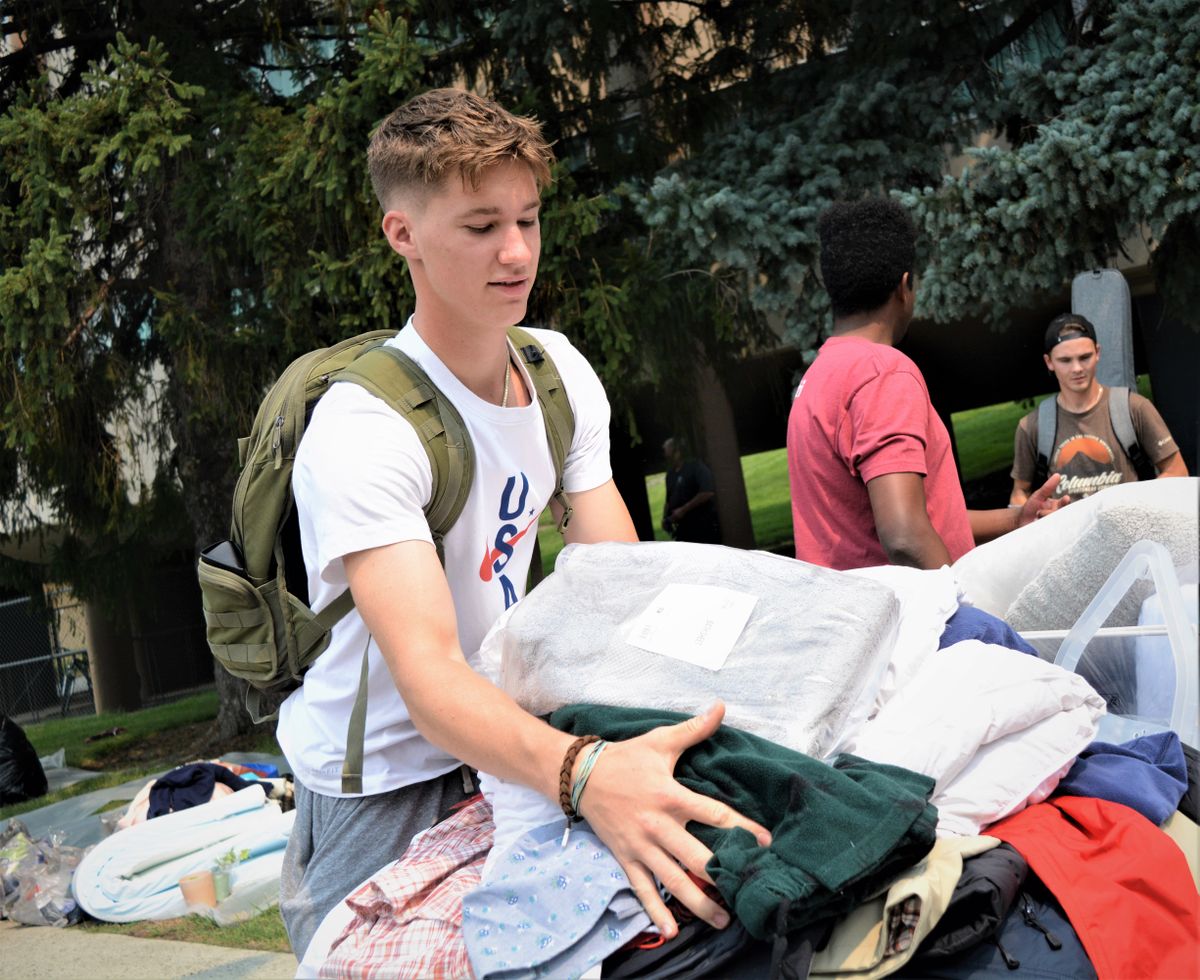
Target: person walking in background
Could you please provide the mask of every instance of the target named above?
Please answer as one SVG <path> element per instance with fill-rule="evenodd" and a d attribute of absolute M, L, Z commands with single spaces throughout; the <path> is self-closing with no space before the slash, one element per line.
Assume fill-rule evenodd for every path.
<path fill-rule="evenodd" d="M 1050 500 L 1059 479 L 1054 476 L 1019 508 L 978 511 L 967 510 L 946 427 L 933 409 L 925 382 L 917 364 L 894 347 L 906 334 L 915 306 L 915 227 L 901 204 L 885 198 L 834 204 L 819 217 L 820 270 L 833 309 L 833 331 L 802 379 L 789 414 L 787 444 L 796 558 L 840 570 L 891 563 L 932 569 L 951 563 L 975 545 L 1031 522 L 1068 499 Z"/>
<path fill-rule="evenodd" d="M 1082 315 L 1068 313 L 1058 316 L 1046 327 L 1043 360 L 1058 382 L 1059 392 L 1020 420 L 1014 438 L 1013 486 L 1010 504 L 1024 505 L 1032 485 L 1054 472 L 1062 477 L 1057 493 L 1083 498 L 1105 487 L 1143 479 L 1188 476 L 1187 468 L 1173 437 L 1152 402 L 1125 388 L 1105 388 L 1096 378 L 1101 352 L 1093 324 Z"/>
<path fill-rule="evenodd" d="M 715 486 L 711 470 L 699 459 L 685 457 L 682 438 L 672 437 L 664 441 L 663 454 L 667 463 L 665 478 L 666 489 L 663 513 L 662 528 L 677 540 L 704 543 L 720 543 L 721 539 L 719 517 L 715 500 Z"/>

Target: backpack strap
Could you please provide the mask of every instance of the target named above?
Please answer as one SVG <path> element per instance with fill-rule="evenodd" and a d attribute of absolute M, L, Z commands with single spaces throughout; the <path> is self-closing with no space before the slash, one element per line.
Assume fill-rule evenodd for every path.
<path fill-rule="evenodd" d="M 1037 488 L 1048 478 L 1050 461 L 1057 431 L 1057 395 L 1051 395 L 1041 401 L 1038 406 L 1037 437 L 1037 455 L 1033 488 Z"/>
<path fill-rule="evenodd" d="M 433 491 L 425 512 L 440 560 L 444 560 L 444 538 L 465 507 L 473 476 L 474 459 L 465 425 L 460 413 L 442 394 L 414 360 L 394 346 L 385 344 L 365 352 L 339 374 L 335 380 L 355 382 L 379 397 L 412 425 L 425 448 L 431 467 Z M 342 792 L 361 795 L 368 686 L 370 637 L 363 654 L 358 690 L 348 723 L 346 751 L 342 774 Z M 348 590 L 329 606 L 345 604 L 347 612 L 353 605 L 353 599 Z"/>
<path fill-rule="evenodd" d="M 354 601 L 348 589 L 334 599 L 310 620 L 296 630 L 296 645 L 300 657 L 305 663 L 309 651 L 354 607 Z"/>
<path fill-rule="evenodd" d="M 509 338 L 524 360 L 541 408 L 556 477 L 555 499 L 563 510 L 557 527 L 560 533 L 567 527 L 572 514 L 572 508 L 563 486 L 563 476 L 566 458 L 573 441 L 574 431 L 574 417 L 561 377 L 543 345 L 521 327 L 511 327 L 508 331 Z"/>
<path fill-rule="evenodd" d="M 433 493 L 425 512 L 440 559 L 445 535 L 457 520 L 466 504 L 473 478 L 474 459 L 465 425 L 460 413 L 442 394 L 412 358 L 392 345 L 382 345 L 364 353 L 338 375 L 336 380 L 355 382 L 382 399 L 414 427 L 428 455 L 433 478 Z"/>
<path fill-rule="evenodd" d="M 369 634 L 362 657 L 358 689 L 348 724 L 346 754 L 342 767 L 341 784 L 343 793 L 352 794 L 363 794 L 362 783 L 366 719 L 369 679 L 369 651 L 371 638 Z"/>
<path fill-rule="evenodd" d="M 1140 445 L 1134 428 L 1130 403 L 1130 389 L 1122 386 L 1109 387 L 1109 407 L 1110 421 L 1116 438 L 1136 471 L 1139 480 L 1154 479 L 1157 474 L 1154 466 Z"/>

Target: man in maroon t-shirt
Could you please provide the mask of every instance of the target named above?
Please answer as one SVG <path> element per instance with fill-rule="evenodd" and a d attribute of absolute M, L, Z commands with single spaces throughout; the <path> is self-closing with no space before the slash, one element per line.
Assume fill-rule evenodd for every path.
<path fill-rule="evenodd" d="M 913 361 L 894 347 L 906 333 L 914 308 L 915 229 L 904 207 L 889 199 L 834 204 L 819 219 L 821 274 L 833 308 L 833 331 L 801 382 L 790 412 L 787 441 L 796 558 L 840 570 L 888 563 L 933 569 L 951 563 L 978 543 L 1028 523 L 1067 501 L 1050 499 L 1059 479 L 1054 476 L 1019 508 L 967 511 L 945 426 L 933 410 L 923 376 Z"/>

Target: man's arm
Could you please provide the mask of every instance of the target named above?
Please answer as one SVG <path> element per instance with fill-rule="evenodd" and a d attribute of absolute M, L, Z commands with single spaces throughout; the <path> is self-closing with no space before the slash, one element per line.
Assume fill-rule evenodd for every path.
<path fill-rule="evenodd" d="M 1014 479 L 1009 503 L 1015 507 L 1023 505 L 1027 500 L 1032 487 L 1031 481 Z"/>
<path fill-rule="evenodd" d="M 1187 477 L 1189 474 L 1181 453 L 1177 451 L 1167 458 L 1156 463 L 1157 475 L 1158 479 L 1164 478 Z"/>
<path fill-rule="evenodd" d="M 877 534 L 890 563 L 925 569 L 935 569 L 951 563 L 948 549 L 930 522 L 927 511 L 923 476 L 916 473 L 890 473 L 875 478 L 866 483 Z"/>
<path fill-rule="evenodd" d="M 1052 496 L 1061 480 L 1061 474 L 1053 474 L 1035 493 L 1027 494 L 1019 507 L 985 510 L 967 510 L 974 541 L 979 545 L 1025 525 L 1056 510 L 1070 502 L 1069 495 L 1056 499 Z M 1015 499 L 1018 487 L 1014 486 L 1013 503 L 1018 503 Z"/>
<path fill-rule="evenodd" d="M 703 490 L 698 492 L 695 496 L 674 510 L 670 516 L 671 521 L 678 524 L 684 516 L 689 512 L 699 506 L 714 498 L 716 492 L 711 490 L 705 491 Z"/>
<path fill-rule="evenodd" d="M 618 541 L 633 542 L 638 540 L 637 533 L 622 497 L 612 479 L 598 487 L 587 491 L 568 494 L 573 514 L 564 532 L 564 540 L 568 543 L 594 543 L 606 541 Z M 562 509 L 556 500 L 551 500 L 550 508 L 556 522 L 561 519 Z"/>
<path fill-rule="evenodd" d="M 1188 477 L 1188 470 L 1169 429 L 1155 405 L 1135 391 L 1130 392 L 1129 403 L 1134 429 L 1138 444 L 1154 463 L 1157 478 Z M 1161 454 L 1162 458 L 1154 459 Z"/>

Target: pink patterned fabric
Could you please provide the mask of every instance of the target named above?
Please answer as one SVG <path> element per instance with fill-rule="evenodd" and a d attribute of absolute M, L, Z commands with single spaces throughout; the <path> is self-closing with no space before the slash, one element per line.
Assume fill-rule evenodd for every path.
<path fill-rule="evenodd" d="M 494 827 L 490 805 L 476 796 L 451 816 L 413 841 L 400 860 L 382 869 L 346 899 L 356 916 L 334 943 L 320 970 L 320 977 L 427 978 L 451 980 L 473 976 L 461 931 L 462 896 L 479 886 L 483 864 L 493 841 Z"/>

